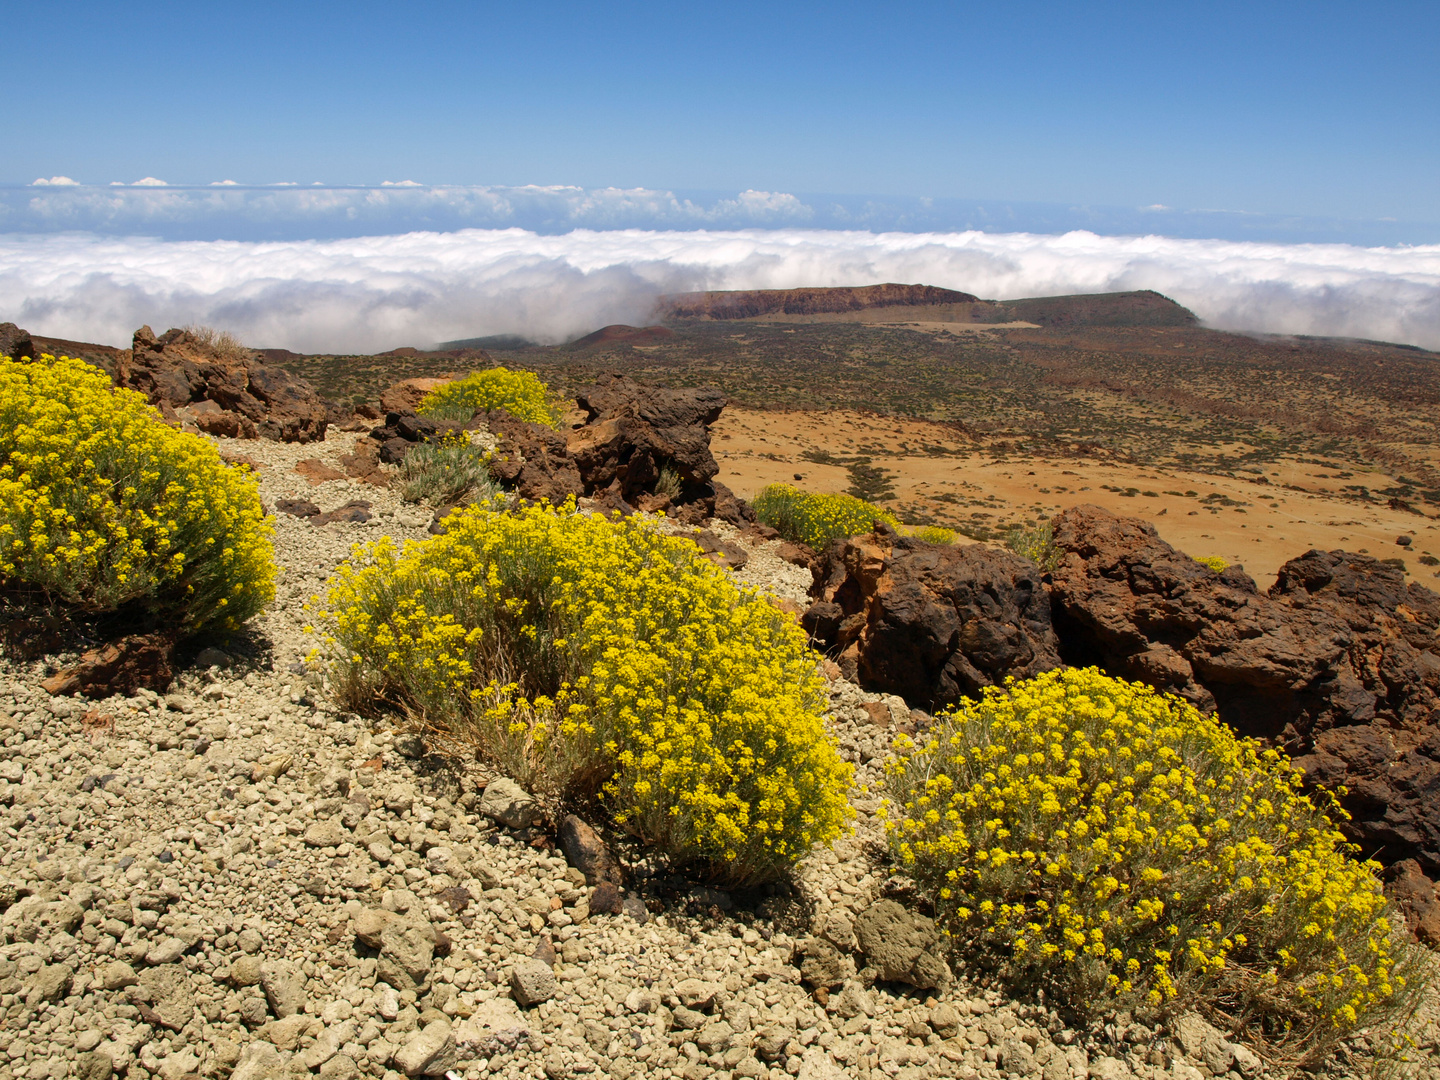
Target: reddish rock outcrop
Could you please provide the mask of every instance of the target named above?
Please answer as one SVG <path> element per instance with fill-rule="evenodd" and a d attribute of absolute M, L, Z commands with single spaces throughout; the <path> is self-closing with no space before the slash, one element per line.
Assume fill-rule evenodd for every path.
<path fill-rule="evenodd" d="M 855 311 L 872 308 L 963 303 L 974 303 L 978 298 L 971 294 L 932 286 L 888 284 L 854 287 L 804 288 L 781 290 L 721 291 L 671 295 L 660 298 L 660 311 L 664 316 L 674 318 L 742 319 L 774 314 L 807 315 Z"/>
<path fill-rule="evenodd" d="M 1053 578 L 1052 603 L 1063 656 L 1073 664 L 1095 663 L 1114 674 L 1172 690 L 1218 715 L 1243 734 L 1265 738 L 1289 752 L 1316 783 L 1350 791 L 1340 800 L 1353 819 L 1341 826 L 1346 835 L 1387 864 L 1411 858 L 1431 877 L 1440 869 L 1440 596 L 1405 580 L 1398 568 L 1352 553 L 1312 551 L 1286 564 L 1267 595 L 1236 568 L 1217 574 L 1164 543 L 1151 525 L 1138 519 L 1118 518 L 1094 506 L 1070 508 L 1054 520 L 1055 541 L 1062 554 Z"/>
<path fill-rule="evenodd" d="M 43 681 L 41 687 L 52 695 L 77 694 L 99 699 L 115 694 L 131 695 L 141 686 L 159 693 L 169 689 L 173 676 L 172 662 L 175 645 L 174 637 L 161 633 L 126 636 L 84 653 L 76 664 Z"/>
<path fill-rule="evenodd" d="M 148 326 L 136 331 L 128 358 L 121 353 L 110 372 L 116 384 L 140 391 L 171 420 L 187 420 L 202 430 L 221 435 L 304 443 L 323 439 L 333 408 L 305 382 L 259 360 L 252 354 L 224 354 L 187 331 L 173 328 L 157 338 Z"/>
<path fill-rule="evenodd" d="M 835 542 L 825 554 L 812 594 L 816 600 L 801 621 L 817 641 L 837 651 L 841 670 L 870 691 L 899 694 L 912 705 L 933 711 L 1012 676 L 1025 678 L 1061 665 L 1040 569 L 1026 559 L 983 545 L 935 545 L 900 534 L 882 522 L 874 533 Z"/>

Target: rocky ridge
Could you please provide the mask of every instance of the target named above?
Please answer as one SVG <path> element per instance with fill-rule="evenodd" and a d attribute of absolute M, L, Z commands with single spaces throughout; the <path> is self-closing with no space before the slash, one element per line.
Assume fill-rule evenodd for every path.
<path fill-rule="evenodd" d="M 428 514 L 343 474 L 344 439 L 302 446 L 221 442 L 256 461 L 265 502 L 304 498 L 328 509 L 367 500 L 367 521 L 276 516 L 281 592 L 249 638 L 190 657 L 171 691 L 87 701 L 46 695 L 40 665 L 0 664 L 0 796 L 6 833 L 0 852 L 0 1011 L 0 1079 L 218 1076 L 248 1080 L 419 1076 L 760 1078 L 919 1077 L 1186 1080 L 1264 1075 L 1261 1059 L 1192 1016 L 1165 1033 L 1124 1018 L 1080 1032 L 1040 1005 L 1011 1001 L 953 975 L 935 951 L 934 929 L 886 896 L 896 882 L 879 852 L 874 783 L 894 732 L 925 721 L 897 698 L 864 692 L 841 677 L 831 681 L 831 727 L 858 772 L 856 832 L 804 859 L 791 889 L 735 898 L 678 879 L 606 836 L 626 867 L 623 886 L 572 849 L 572 863 L 535 824 L 534 808 L 512 784 L 446 764 L 413 736 L 339 712 L 298 661 L 308 648 L 302 605 L 359 539 L 423 537 Z M 716 535 L 749 551 L 741 577 L 796 601 L 810 575 L 778 557 L 778 547 L 715 523 Z M 338 476 L 316 482 L 296 469 L 308 455 Z M 1428 1053 L 1436 1046 L 1433 1015 L 1414 1033 Z M 1432 1063 L 1413 1075 L 1440 1076 Z"/>

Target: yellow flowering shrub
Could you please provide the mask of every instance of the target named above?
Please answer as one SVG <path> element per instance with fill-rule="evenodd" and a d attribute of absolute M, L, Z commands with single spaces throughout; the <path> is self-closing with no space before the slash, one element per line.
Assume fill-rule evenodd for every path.
<path fill-rule="evenodd" d="M 255 481 L 238 468 L 225 465 L 211 441 L 168 427 L 140 393 L 113 387 L 105 371 L 73 358 L 45 356 L 33 362 L 0 361 L 0 584 L 31 602 L 91 615 L 120 611 L 148 617 L 187 633 L 215 624 L 232 629 L 259 611 L 275 595 L 270 523 L 265 522 Z"/>
<path fill-rule="evenodd" d="M 906 530 L 907 534 L 931 544 L 938 545 L 949 545 L 955 543 L 956 533 L 952 530 L 943 526 L 928 525 L 914 527 Z"/>
<path fill-rule="evenodd" d="M 873 504 L 846 494 L 817 494 L 803 491 L 787 484 L 772 484 L 764 488 L 752 502 L 752 507 L 760 521 L 775 529 L 788 540 L 806 544 L 821 551 L 834 540 L 871 531 L 877 519 L 899 529 L 901 524 L 893 514 Z"/>
<path fill-rule="evenodd" d="M 397 548 L 389 539 L 358 549 L 333 579 L 322 621 L 332 680 L 345 701 L 360 712 L 397 707 L 422 724 L 457 736 L 530 789 L 562 799 L 601 798 L 624 827 L 682 861 L 708 865 L 712 877 L 734 886 L 771 879 L 812 846 L 835 837 L 847 819 L 850 772 L 822 726 L 823 696 L 814 656 L 800 628 L 761 596 L 738 588 L 687 539 L 662 535 L 642 514 L 622 521 L 541 504 L 506 513 L 497 500 L 450 515 L 445 535 Z"/>
<path fill-rule="evenodd" d="M 1044 521 L 1033 527 L 1013 526 L 1005 534 L 1004 542 L 1007 549 L 1014 553 L 1030 560 L 1046 572 L 1053 572 L 1057 567 L 1060 554 L 1054 543 L 1052 524 L 1048 521 Z"/>
<path fill-rule="evenodd" d="M 1372 863 L 1359 862 L 1320 806 L 1301 792 L 1301 773 L 1282 754 L 1242 738 L 1182 700 L 1088 669 L 1058 670 L 987 692 L 942 717 L 918 745 L 907 740 L 889 766 L 887 830 L 899 859 L 930 896 L 956 950 L 987 958 L 1015 981 L 1037 983 L 1081 1009 L 1119 1001 L 1164 1008 L 1198 1006 L 1258 1027 L 1270 1040 L 1302 1047 L 1397 1011 L 1407 998 L 1406 951 Z"/>
<path fill-rule="evenodd" d="M 1230 564 L 1223 557 L 1217 556 L 1205 556 L 1194 559 L 1199 563 L 1218 573 L 1227 569 Z"/>
<path fill-rule="evenodd" d="M 532 372 L 507 370 L 504 366 L 471 373 L 463 378 L 445 384 L 426 394 L 417 407 L 417 414 L 441 420 L 469 421 L 477 410 L 504 409 L 517 419 L 557 427 L 560 418 L 559 411 L 551 404 L 547 385 Z"/>

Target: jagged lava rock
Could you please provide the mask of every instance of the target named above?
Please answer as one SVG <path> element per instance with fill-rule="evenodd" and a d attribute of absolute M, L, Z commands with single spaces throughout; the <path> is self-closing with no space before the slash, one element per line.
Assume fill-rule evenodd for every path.
<path fill-rule="evenodd" d="M 983 545 L 936 545 L 901 535 L 882 522 L 873 533 L 834 542 L 823 558 L 812 593 L 817 601 L 805 614 L 801 622 L 820 643 L 840 649 L 839 667 L 870 691 L 898 694 L 914 705 L 932 711 L 1012 676 L 1023 678 L 1060 666 L 1056 637 L 1050 623 L 1050 605 L 1038 567 L 1024 558 Z"/>
<path fill-rule="evenodd" d="M 306 383 L 252 355 L 247 358 L 222 357 L 190 332 L 174 328 L 157 338 L 148 326 L 136 330 L 128 359 L 122 354 L 111 373 L 116 384 L 140 391 L 170 419 L 184 419 L 213 434 L 305 443 L 322 439 L 334 409 Z"/>
<path fill-rule="evenodd" d="M 1267 595 L 1235 567 L 1218 574 L 1171 547 L 1143 520 L 1117 517 L 1095 506 L 1068 509 L 1054 520 L 1055 543 L 1063 554 L 1053 578 L 1052 600 L 1062 653 L 1071 664 L 1098 664 L 1113 675 L 1140 680 L 1180 694 L 1245 734 L 1264 738 L 1290 753 L 1313 780 L 1330 788 L 1349 787 L 1341 801 L 1353 819 L 1340 826 L 1347 836 L 1388 864 L 1413 857 L 1429 876 L 1440 872 L 1440 645 L 1440 597 L 1416 584 L 1406 585 L 1400 569 L 1356 553 L 1312 551 L 1284 565 Z"/>

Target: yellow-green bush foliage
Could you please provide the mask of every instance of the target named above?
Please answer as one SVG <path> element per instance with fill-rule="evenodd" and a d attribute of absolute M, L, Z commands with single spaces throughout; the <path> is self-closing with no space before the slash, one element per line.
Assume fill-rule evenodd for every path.
<path fill-rule="evenodd" d="M 931 544 L 940 545 L 949 545 L 955 543 L 956 533 L 952 530 L 943 526 L 928 525 L 914 527 L 906 530 L 907 534 Z"/>
<path fill-rule="evenodd" d="M 1395 1007 L 1406 987 L 1399 941 L 1373 863 L 1357 862 L 1325 813 L 1301 792 L 1301 773 L 1281 755 L 1242 738 L 1186 702 L 1090 669 L 1058 670 L 995 689 L 942 717 L 919 745 L 905 745 L 891 764 L 887 828 L 899 858 L 933 898 L 955 947 L 991 956 L 1014 979 L 1042 984 L 1080 1009 L 1119 999 L 1159 1006 L 1209 1005 L 1261 1025 L 1272 1039 L 1303 1040 L 1346 1029 Z"/>
<path fill-rule="evenodd" d="M 1059 552 L 1054 543 L 1053 528 L 1049 521 L 1045 521 L 1034 527 L 1014 526 L 1005 534 L 1005 545 L 1010 551 L 1034 562 L 1044 571 L 1051 572 L 1058 566 Z"/>
<path fill-rule="evenodd" d="M 787 484 L 772 484 L 764 488 L 751 504 L 760 521 L 774 528 L 787 539 L 822 550 L 833 540 L 869 532 L 878 518 L 898 529 L 900 524 L 893 514 L 873 504 L 846 494 L 816 494 L 803 491 Z"/>
<path fill-rule="evenodd" d="M 1205 556 L 1194 559 L 1199 563 L 1218 573 L 1227 569 L 1230 564 L 1223 557 L 1217 556 Z"/>
<path fill-rule="evenodd" d="M 271 525 L 264 521 L 256 483 L 240 469 L 223 464 L 213 443 L 167 426 L 139 393 L 113 387 L 107 373 L 78 359 L 45 357 L 30 363 L 0 361 L 0 581 L 38 601 L 97 614 L 120 609 L 144 611 L 187 633 L 214 624 L 235 628 L 274 597 Z"/>
<path fill-rule="evenodd" d="M 551 405 L 547 385 L 533 373 L 498 367 L 475 372 L 437 388 L 426 395 L 417 408 L 418 414 L 438 419 L 468 421 L 477 410 L 503 409 L 518 419 L 554 427 L 559 423 L 559 412 Z"/>
<path fill-rule="evenodd" d="M 497 502 L 473 506 L 448 518 L 446 535 L 398 549 L 387 539 L 359 550 L 333 579 L 323 620 L 333 679 L 343 698 L 359 711 L 397 706 L 422 723 L 454 733 L 520 782 L 542 793 L 579 798 L 600 795 L 624 827 L 683 861 L 708 864 L 714 877 L 736 886 L 770 879 L 817 843 L 834 838 L 846 820 L 849 771 L 824 731 L 817 661 L 798 626 L 754 592 L 740 590 L 687 540 L 663 535 L 642 515 L 618 522 L 565 507 L 530 506 L 508 515 Z"/>

